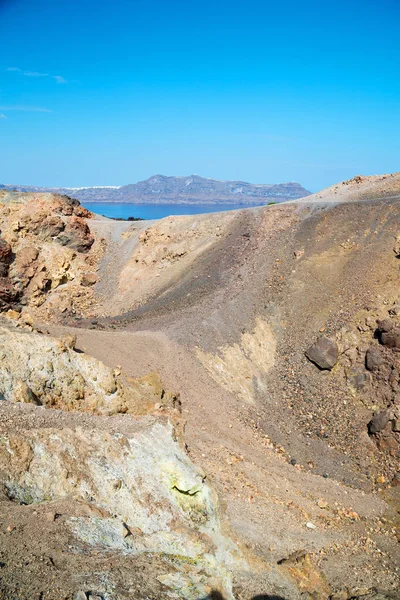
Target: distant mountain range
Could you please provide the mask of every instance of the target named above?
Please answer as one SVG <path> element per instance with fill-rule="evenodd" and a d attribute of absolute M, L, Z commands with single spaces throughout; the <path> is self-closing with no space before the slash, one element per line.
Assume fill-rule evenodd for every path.
<path fill-rule="evenodd" d="M 99 186 L 75 188 L 45 188 L 32 186 L 0 184 L 0 188 L 11 190 L 34 192 L 48 192 L 65 194 L 82 202 L 116 202 L 154 204 L 216 204 L 231 203 L 240 205 L 253 204 L 264 204 L 270 202 L 282 202 L 308 196 L 310 192 L 297 183 L 293 182 L 278 184 L 252 184 L 240 181 L 222 181 L 204 178 L 196 175 L 181 177 L 155 175 L 144 181 L 122 186 Z"/>

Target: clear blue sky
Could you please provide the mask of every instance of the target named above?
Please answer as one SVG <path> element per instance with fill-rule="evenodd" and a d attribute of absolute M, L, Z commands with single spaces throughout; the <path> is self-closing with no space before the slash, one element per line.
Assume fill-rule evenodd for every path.
<path fill-rule="evenodd" d="M 368 174 L 400 170 L 400 5 L 398 0 L 201 0 L 67 0 L 0 0 L 0 182 L 53 186 L 118 185 L 134 182 L 157 173 L 172 175 L 196 174 L 219 179 L 239 179 L 255 182 L 298 181 L 313 191 L 359 173 Z"/>

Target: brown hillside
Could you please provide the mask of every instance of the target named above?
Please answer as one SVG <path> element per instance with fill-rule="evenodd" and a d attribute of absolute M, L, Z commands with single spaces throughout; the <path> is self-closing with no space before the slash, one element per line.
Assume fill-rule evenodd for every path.
<path fill-rule="evenodd" d="M 71 201 L 56 196 L 2 196 L 1 213 L 6 285 L 18 292 L 4 301 L 3 349 L 25 347 L 18 336 L 33 336 L 26 346 L 28 371 L 18 375 L 22 401 L 33 406 L 16 405 L 8 390 L 15 388 L 4 369 L 2 379 L 0 476 L 4 489 L 0 546 L 3 578 L 0 587 L 3 598 L 130 598 L 219 598 L 245 600 L 265 598 L 343 600 L 359 597 L 377 599 L 397 597 L 399 553 L 396 529 L 399 523 L 400 384 L 400 176 L 396 174 L 349 181 L 302 200 L 280 205 L 209 215 L 167 218 L 153 223 L 120 223 L 89 215 L 64 214 Z M 59 380 L 74 381 L 73 368 L 85 382 L 74 387 L 75 397 L 52 411 L 46 382 L 56 366 Z M 56 256 L 70 264 L 59 284 L 32 285 L 40 272 L 55 282 L 55 270 L 49 260 Z M 57 213 L 65 228 L 54 236 L 46 233 L 55 223 L 36 219 L 46 202 L 48 215 Z M 46 267 L 30 276 L 24 258 L 28 244 L 35 262 Z M 131 409 L 109 399 L 135 397 Z M 112 377 L 96 391 L 102 367 Z M 21 556 L 30 564 L 21 576 Z M 80 218 L 88 227 L 73 225 Z M 71 241 L 62 243 L 64 230 Z"/>

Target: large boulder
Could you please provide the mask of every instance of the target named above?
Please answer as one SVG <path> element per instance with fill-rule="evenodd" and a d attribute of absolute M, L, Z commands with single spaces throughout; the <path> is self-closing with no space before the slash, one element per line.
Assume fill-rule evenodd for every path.
<path fill-rule="evenodd" d="M 312 346 L 311 345 L 305 353 L 307 358 L 314 363 L 321 369 L 327 369 L 329 370 L 333 368 L 337 362 L 339 353 L 337 344 L 332 340 L 322 335 Z"/>

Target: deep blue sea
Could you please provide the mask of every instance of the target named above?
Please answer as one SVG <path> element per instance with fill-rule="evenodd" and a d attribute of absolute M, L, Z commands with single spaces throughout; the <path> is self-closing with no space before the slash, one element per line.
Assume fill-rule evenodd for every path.
<path fill-rule="evenodd" d="M 246 207 L 236 204 L 223 204 L 219 205 L 213 204 L 202 204 L 198 205 L 184 204 L 159 204 L 155 205 L 147 204 L 111 203 L 103 203 L 93 202 L 83 203 L 82 201 L 82 205 L 92 212 L 109 217 L 114 217 L 127 219 L 129 217 L 133 217 L 147 219 L 160 219 L 167 216 L 200 214 L 224 211 L 243 208 Z M 248 207 L 252 205 L 245 205 Z"/>

